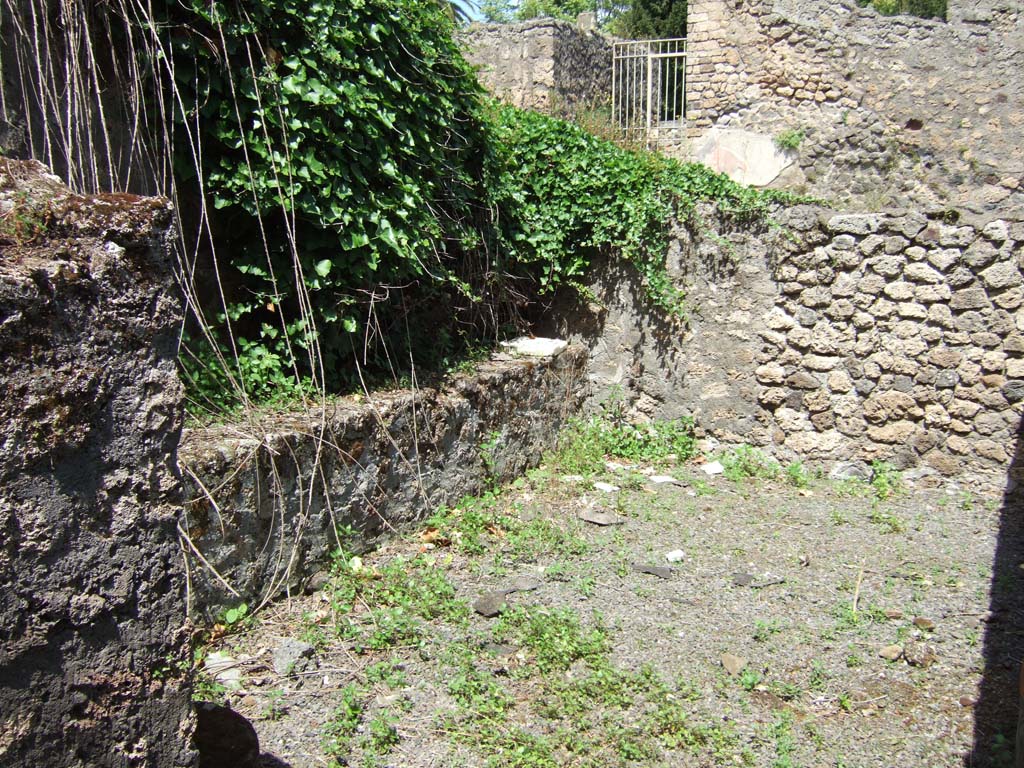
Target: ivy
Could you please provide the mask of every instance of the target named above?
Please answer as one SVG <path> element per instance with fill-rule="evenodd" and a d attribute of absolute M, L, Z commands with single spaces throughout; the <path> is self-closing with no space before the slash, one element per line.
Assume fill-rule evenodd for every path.
<path fill-rule="evenodd" d="M 628 151 L 564 121 L 490 103 L 453 40 L 451 16 L 437 0 L 188 0 L 166 1 L 156 25 L 173 60 L 178 121 L 197 130 L 198 142 L 178 141 L 176 163 L 178 187 L 202 184 L 217 265 L 199 278 L 219 281 L 219 290 L 200 297 L 209 327 L 190 327 L 182 362 L 191 393 L 219 410 L 238 402 L 236 382 L 251 401 L 284 400 L 317 388 L 340 390 L 353 383 L 353 359 L 394 370 L 393 349 L 426 364 L 441 362 L 459 345 L 474 346 L 485 332 L 493 337 L 537 293 L 586 284 L 587 270 L 599 254 L 622 258 L 637 267 L 651 300 L 666 312 L 681 313 L 682 295 L 664 271 L 668 221 L 708 198 L 740 217 L 763 215 L 772 197 L 740 187 L 723 176 L 650 153 Z M 232 360 L 230 375 L 219 363 Z"/>
<path fill-rule="evenodd" d="M 656 153 L 626 150 L 571 123 L 534 113 L 507 107 L 497 111 L 498 136 L 506 153 L 506 170 L 499 193 L 506 223 L 506 242 L 520 264 L 535 267 L 542 291 L 581 281 L 596 255 L 607 252 L 631 262 L 642 276 L 649 300 L 666 312 L 681 314 L 683 295 L 664 270 L 670 219 L 689 216 L 696 201 L 716 201 L 723 213 L 746 219 L 766 216 L 771 202 L 797 199 L 784 193 L 759 191 L 744 187 L 702 165 L 683 163 Z"/>

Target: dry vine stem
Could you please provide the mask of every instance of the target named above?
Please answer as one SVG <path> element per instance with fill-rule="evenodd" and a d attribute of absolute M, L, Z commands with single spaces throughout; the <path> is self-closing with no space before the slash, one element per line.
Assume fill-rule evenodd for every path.
<path fill-rule="evenodd" d="M 211 203 L 204 185 L 198 106 L 176 87 L 175 60 L 149 0 L 109 0 L 103 3 L 74 0 L 0 0 L 0 26 L 3 30 L 0 61 L 0 118 L 14 125 L 24 116 L 29 155 L 47 164 L 78 193 L 119 192 L 167 196 L 178 211 L 194 210 L 196 221 L 189 230 L 179 218 L 174 245 L 177 277 L 190 325 L 203 335 L 243 409 L 234 417 L 236 430 L 259 445 L 269 447 L 275 426 L 248 398 L 227 300 L 208 213 Z M 284 541 L 285 508 L 280 471 L 275 460 L 271 460 L 271 494 L 283 538 L 263 543 L 278 548 L 275 575 L 257 600 L 260 607 L 277 594 L 296 562 L 303 525 L 319 486 L 336 529 L 337 525 L 322 465 L 324 450 L 341 451 L 328 439 L 328 410 L 324 384 L 326 375 L 318 340 L 317 323 L 299 255 L 303 246 L 296 236 L 296 207 L 291 197 L 290 157 L 272 168 L 279 183 L 278 212 L 285 224 L 292 271 L 283 275 L 274 271 L 262 218 L 257 220 L 273 285 L 285 281 L 297 290 L 299 318 L 308 330 L 304 362 L 312 373 L 314 394 L 300 386 L 301 404 L 317 447 L 307 486 L 302 489 L 302 509 L 293 542 Z M 212 276 L 231 356 L 224 355 L 212 335 L 199 284 Z M 183 190 L 173 174 L 175 146 L 187 146 L 198 187 Z M 183 553 L 189 552 L 233 595 L 240 596 L 199 551 L 185 529 L 179 526 Z M 289 146 L 286 127 L 275 137 L 263 121 L 263 152 Z M 253 71 L 267 58 L 260 42 L 247 38 L 244 55 Z M 284 312 L 278 315 L 297 383 L 301 378 L 296 359 L 304 352 L 292 347 Z M 235 73 L 225 59 L 237 125 L 242 126 Z M 356 360 L 360 383 L 379 425 L 384 423 Z M 216 39 L 207 41 L 212 49 L 226 50 L 225 30 L 215 21 Z M 213 494 L 191 473 L 194 480 L 222 518 Z M 249 178 L 254 178 L 249 145 L 242 144 Z M 201 414 L 210 404 L 192 401 L 191 408 Z M 256 97 L 263 106 L 263 95 L 257 88 Z M 386 429 L 382 433 L 398 448 Z M 181 32 L 200 36 L 196 29 Z"/>

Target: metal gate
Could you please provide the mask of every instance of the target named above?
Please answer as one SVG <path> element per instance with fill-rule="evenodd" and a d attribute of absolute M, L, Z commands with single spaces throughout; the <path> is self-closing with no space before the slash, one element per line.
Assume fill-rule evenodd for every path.
<path fill-rule="evenodd" d="M 629 140 L 655 144 L 665 143 L 681 132 L 685 118 L 686 100 L 686 38 L 623 41 L 613 44 L 612 91 L 612 111 L 613 125 Z"/>

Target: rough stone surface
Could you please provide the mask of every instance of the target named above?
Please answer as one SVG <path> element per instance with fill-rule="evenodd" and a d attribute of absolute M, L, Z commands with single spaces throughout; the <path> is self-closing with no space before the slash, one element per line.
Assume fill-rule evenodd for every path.
<path fill-rule="evenodd" d="M 942 231 L 944 212 L 894 215 L 838 216 L 808 206 L 777 212 L 778 229 L 723 222 L 711 207 L 698 208 L 698 224 L 677 227 L 667 265 L 687 297 L 688 321 L 674 325 L 644 301 L 637 277 L 621 266 L 600 268 L 592 288 L 604 309 L 595 315 L 589 310 L 561 311 L 552 328 L 590 346 L 593 403 L 617 394 L 633 405 L 636 417 L 692 415 L 706 435 L 726 444 L 747 443 L 767 447 L 781 460 L 796 458 L 835 462 L 886 460 L 903 469 L 923 464 L 950 475 L 968 472 L 1004 472 L 1024 407 L 1024 349 L 1016 322 L 992 300 L 1022 277 L 1011 234 L 988 269 L 1000 277 L 988 285 L 972 276 L 970 286 L 952 289 L 953 274 L 911 259 L 907 218 L 924 230 Z M 814 292 L 787 290 L 790 280 L 817 280 L 825 257 L 820 244 L 847 236 L 858 259 L 830 265 L 832 280 L 815 285 Z M 925 309 L 913 302 L 895 303 L 877 295 L 912 296 L 922 287 L 954 299 Z M 852 285 L 856 297 L 864 293 L 865 317 L 817 309 L 837 304 L 836 292 L 849 296 Z M 969 250 L 987 232 L 1004 235 L 982 225 L 954 228 L 958 246 Z M 862 245 L 875 236 L 900 247 L 893 253 L 864 260 Z"/>
<path fill-rule="evenodd" d="M 559 114 L 568 114 L 608 103 L 611 90 L 611 44 L 607 38 L 592 31 L 586 31 L 571 23 L 548 18 L 542 18 L 512 25 L 474 23 L 460 33 L 467 60 L 479 68 L 478 75 L 482 84 L 497 97 L 516 106 Z"/>
<path fill-rule="evenodd" d="M 786 131 L 802 131 L 803 139 L 794 153 L 795 166 L 780 180 L 840 203 L 847 209 L 883 210 L 888 203 L 906 207 L 921 203 L 953 206 L 986 213 L 1024 207 L 1024 157 L 1019 149 L 1024 141 L 1024 120 L 1020 111 L 1024 82 L 1007 74 L 1024 70 L 1024 18 L 1018 1 L 950 0 L 947 21 L 880 15 L 873 8 L 829 0 L 690 0 L 688 7 L 687 134 L 691 144 L 679 146 L 681 154 L 690 154 L 711 131 L 749 130 L 775 137 Z M 919 238 L 924 228 L 917 210 L 891 229 L 889 238 Z M 961 227 L 934 228 L 934 246 L 961 246 Z M 1003 217 L 985 222 L 985 237 L 998 245 L 1012 231 Z"/>
<path fill-rule="evenodd" d="M 182 673 L 189 661 L 185 611 L 185 573 L 175 526 L 182 497 L 173 458 L 181 426 L 182 392 L 174 364 L 181 313 L 166 243 L 173 216 L 167 201 L 124 196 L 73 196 L 38 163 L 0 160 L 0 202 L 31 230 L 0 224 L 0 515 L 4 534 L 0 542 L 0 764 L 12 766 L 99 766 L 168 768 L 195 765 L 189 741 L 194 722 Z"/>
<path fill-rule="evenodd" d="M 480 365 L 475 373 L 458 376 L 449 388 L 375 394 L 371 402 L 345 401 L 320 412 L 250 425 L 251 437 L 239 437 L 237 428 L 186 429 L 179 454 L 187 497 L 181 524 L 191 542 L 227 584 L 196 559 L 191 560 L 193 608 L 209 613 L 232 604 L 294 593 L 323 566 L 338 543 L 337 528 L 351 525 L 357 538 L 344 541 L 348 549 L 368 548 L 378 537 L 484 488 L 487 483 L 512 478 L 538 463 L 564 421 L 576 411 L 586 384 L 584 351 L 571 347 L 552 359 L 519 360 L 504 354 Z"/>

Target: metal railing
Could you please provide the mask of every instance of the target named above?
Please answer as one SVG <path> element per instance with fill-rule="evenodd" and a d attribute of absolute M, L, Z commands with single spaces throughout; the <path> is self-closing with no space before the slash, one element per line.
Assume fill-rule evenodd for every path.
<path fill-rule="evenodd" d="M 612 124 L 628 139 L 656 143 L 682 128 L 686 110 L 686 38 L 652 40 L 636 40 L 613 43 L 612 90 Z"/>

